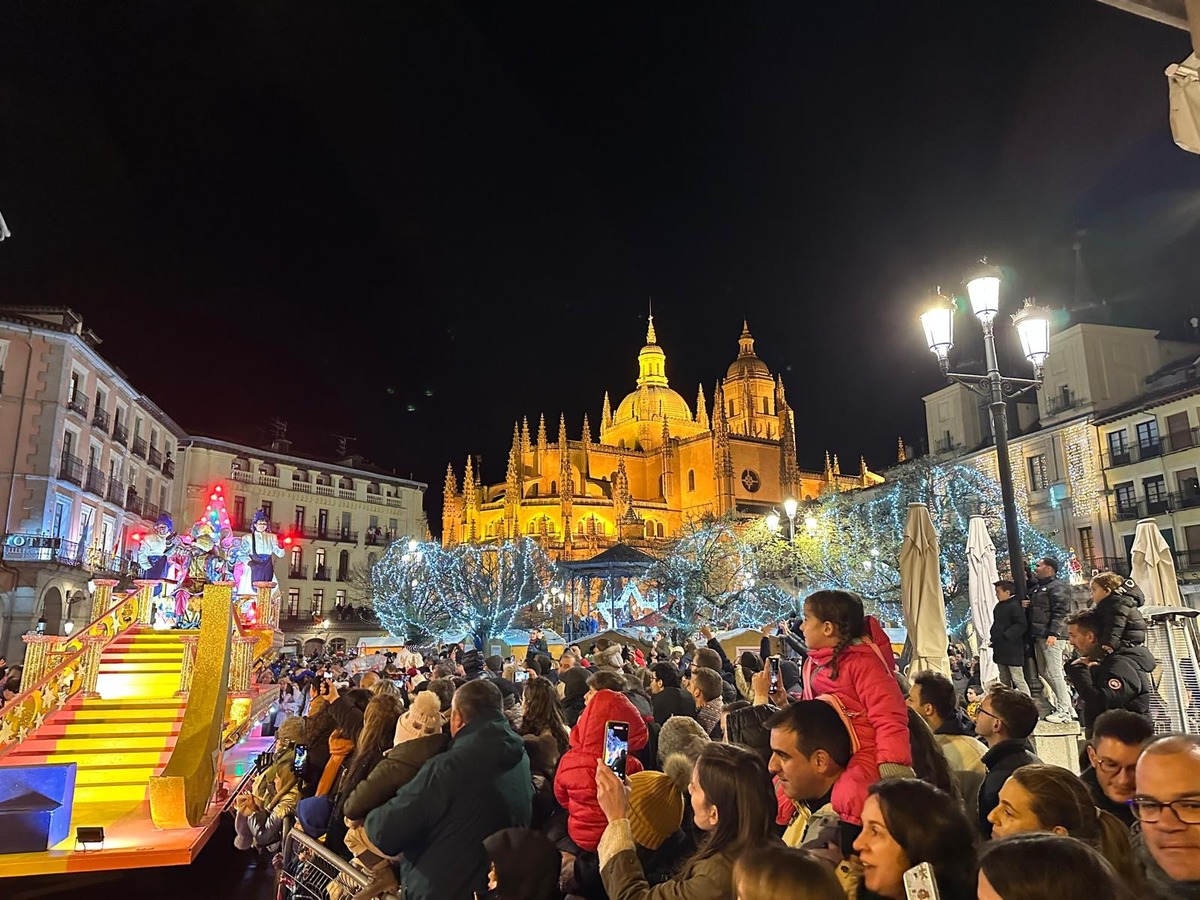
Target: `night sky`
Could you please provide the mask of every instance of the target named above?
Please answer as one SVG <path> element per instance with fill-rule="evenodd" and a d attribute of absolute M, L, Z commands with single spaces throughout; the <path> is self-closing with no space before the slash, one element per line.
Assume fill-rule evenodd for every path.
<path fill-rule="evenodd" d="M 338 433 L 378 464 L 431 483 L 427 512 L 437 530 L 445 463 L 482 453 L 487 481 L 501 481 L 514 417 L 546 413 L 554 438 L 561 410 L 576 440 L 586 411 L 596 432 L 602 395 L 632 390 L 650 295 L 672 385 L 692 404 L 700 381 L 708 394 L 736 353 L 742 317 L 748 318 L 764 362 L 783 375 L 796 410 L 801 467 L 819 468 L 826 447 L 854 466 L 860 453 L 879 469 L 894 461 L 896 436 L 923 443 L 923 394 L 942 385 L 916 319 L 924 292 L 938 282 L 952 289 L 979 254 L 1012 270 L 1007 306 L 1032 293 L 1070 319 L 1153 325 L 1178 338 L 1200 306 L 1200 161 L 1172 144 L 1163 68 L 1188 56 L 1187 34 L 1087 0 L 782 3 L 237 2 L 7 3 L 0 7 L 0 206 L 14 235 L 0 246 L 0 302 L 71 305 L 105 341 L 101 351 L 186 429 L 258 444 L 272 416 L 287 420 L 296 451 L 330 456 Z M 977 326 L 959 319 L 960 361 L 983 354 Z M 1072 246 L 1080 232 L 1090 289 L 1076 291 Z"/>

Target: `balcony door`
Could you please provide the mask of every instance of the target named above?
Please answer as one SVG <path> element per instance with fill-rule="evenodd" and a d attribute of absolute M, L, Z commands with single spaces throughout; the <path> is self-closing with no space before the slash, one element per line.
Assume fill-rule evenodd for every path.
<path fill-rule="evenodd" d="M 318 524 L 317 522 L 318 535 L 324 537 L 328 532 L 328 525 L 329 513 L 327 509 L 321 508 L 318 513 Z"/>
<path fill-rule="evenodd" d="M 1186 411 L 1166 416 L 1166 427 L 1168 435 L 1169 450 L 1176 452 L 1192 447 L 1194 442 L 1189 424 L 1188 414 Z"/>

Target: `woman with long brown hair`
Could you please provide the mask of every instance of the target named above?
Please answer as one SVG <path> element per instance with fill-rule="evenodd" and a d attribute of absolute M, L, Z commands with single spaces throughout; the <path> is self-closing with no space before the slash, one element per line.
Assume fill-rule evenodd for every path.
<path fill-rule="evenodd" d="M 560 756 L 568 750 L 570 745 L 570 730 L 567 725 L 562 707 L 554 687 L 549 680 L 541 678 L 532 678 L 525 684 L 522 700 L 522 714 L 517 733 L 523 736 L 549 736 L 553 738 Z"/>
<path fill-rule="evenodd" d="M 1069 770 L 1055 766 L 1036 764 L 1020 767 L 1006 781 L 999 794 L 1000 802 L 988 817 L 993 826 L 993 839 L 1001 839 L 1024 833 L 1045 832 L 1074 837 L 1095 848 L 1112 866 L 1128 887 L 1136 889 L 1140 879 L 1128 832 L 1115 816 L 1097 809 L 1085 784 Z"/>
<path fill-rule="evenodd" d="M 697 851 L 672 880 L 658 886 L 649 886 L 638 857 L 629 816 L 628 787 L 599 760 L 596 775 L 598 800 L 609 822 L 598 848 L 602 878 L 607 895 L 629 900 L 734 900 L 733 869 L 735 859 L 751 848 L 779 842 L 773 831 L 776 803 L 767 770 L 760 759 L 747 749 L 728 744 L 714 743 L 705 747 L 694 767 L 689 791 L 695 827 L 706 835 Z"/>
<path fill-rule="evenodd" d="M 355 749 L 347 764 L 345 775 L 338 790 L 333 806 L 325 841 L 328 848 L 348 859 L 352 855 L 344 843 L 347 827 L 343 815 L 344 804 L 351 791 L 366 777 L 392 746 L 396 723 L 403 711 L 403 706 L 399 695 L 384 693 L 375 696 L 369 701 L 363 715 L 363 725 L 355 741 Z"/>

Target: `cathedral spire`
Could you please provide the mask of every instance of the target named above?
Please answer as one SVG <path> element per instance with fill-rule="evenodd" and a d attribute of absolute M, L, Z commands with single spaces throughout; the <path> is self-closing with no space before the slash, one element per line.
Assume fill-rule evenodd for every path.
<path fill-rule="evenodd" d="M 520 436 L 520 450 L 522 457 L 531 451 L 530 438 L 530 432 L 528 418 L 523 415 Z"/>
<path fill-rule="evenodd" d="M 898 455 L 897 459 L 898 463 L 903 463 L 907 461 L 907 455 L 905 446 L 902 437 L 898 437 Z"/>
<path fill-rule="evenodd" d="M 444 487 L 444 502 L 449 503 L 457 494 L 457 486 L 456 477 L 452 465 L 448 463 Z"/>
<path fill-rule="evenodd" d="M 558 438 L 558 445 L 560 452 L 565 453 L 567 448 L 567 439 L 565 419 L 565 414 L 560 412 L 560 418 Z"/>
<path fill-rule="evenodd" d="M 831 481 L 833 472 L 831 458 L 828 449 L 825 453 L 825 481 Z"/>
<path fill-rule="evenodd" d="M 743 330 L 739 338 L 739 357 L 751 357 L 755 356 L 754 349 L 754 339 L 748 327 L 748 322 L 744 318 L 743 325 Z"/>
<path fill-rule="evenodd" d="M 585 413 L 583 418 L 582 439 L 585 447 L 589 447 L 591 444 L 591 433 L 588 415 Z"/>
<path fill-rule="evenodd" d="M 603 400 L 601 418 L 601 432 L 605 431 L 612 423 L 612 413 L 609 395 L 605 390 Z"/>
<path fill-rule="evenodd" d="M 647 335 L 647 342 L 640 352 L 638 358 L 639 376 L 637 382 L 639 388 L 647 386 L 658 386 L 665 387 L 669 386 L 665 370 L 665 354 L 662 348 L 657 343 L 652 314 L 650 314 Z"/>
<path fill-rule="evenodd" d="M 705 395 L 701 383 L 698 387 L 695 422 L 703 429 L 708 429 L 709 427 Z"/>
<path fill-rule="evenodd" d="M 547 433 L 544 413 L 539 415 L 539 422 L 537 432 L 537 445 L 540 451 L 544 451 L 547 444 Z"/>
<path fill-rule="evenodd" d="M 648 302 L 648 307 L 649 311 L 648 316 L 648 323 L 646 343 L 649 344 L 656 344 L 656 336 L 653 323 L 652 298 Z"/>
<path fill-rule="evenodd" d="M 836 476 L 841 474 L 840 465 L 837 454 L 834 454 L 833 461 L 833 474 Z"/>

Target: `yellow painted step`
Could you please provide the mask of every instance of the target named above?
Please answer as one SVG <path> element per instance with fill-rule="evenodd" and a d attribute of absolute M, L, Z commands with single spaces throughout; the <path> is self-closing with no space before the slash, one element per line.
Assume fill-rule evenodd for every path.
<path fill-rule="evenodd" d="M 177 726 L 175 720 L 161 722 L 147 722 L 123 723 L 116 726 L 106 722 L 75 722 L 46 727 L 62 728 L 64 732 L 63 736 L 56 738 L 61 741 L 65 738 L 86 737 L 107 737 L 123 743 L 126 737 L 170 737 Z"/>
<path fill-rule="evenodd" d="M 145 798 L 147 794 L 148 782 L 148 781 L 129 784 L 105 785 L 87 785 L 81 786 L 77 784 L 74 795 L 74 804 L 84 804 L 126 801 L 137 801 Z"/>
<path fill-rule="evenodd" d="M 177 664 L 173 666 L 170 662 L 144 661 L 110 661 L 102 660 L 99 667 L 99 674 L 132 673 L 157 674 L 172 673 L 178 675 L 181 667 Z"/>
<path fill-rule="evenodd" d="M 105 723 L 109 724 L 155 722 L 159 721 L 172 722 L 179 717 L 182 711 L 180 706 L 167 706 L 147 709 L 111 707 L 100 707 L 84 706 L 74 712 L 73 723 Z"/>
<path fill-rule="evenodd" d="M 144 784 L 157 772 L 158 766 L 129 766 L 95 767 L 81 765 L 77 768 L 76 785 L 89 785 L 124 783 L 134 783 L 140 781 Z"/>
<path fill-rule="evenodd" d="M 54 751 L 46 754 L 37 754 L 37 763 L 56 763 L 74 762 L 84 765 L 102 765 L 133 767 L 148 766 L 155 767 L 164 764 L 165 754 L 169 755 L 169 751 L 161 750 L 127 749 L 115 749 L 103 753 L 77 750 Z M 27 763 L 22 754 L 10 754 L 4 758 L 6 763 L 12 765 L 21 765 Z M 0 767 L 1 774 L 4 767 Z"/>
<path fill-rule="evenodd" d="M 46 740 L 55 742 L 52 752 L 73 751 L 104 751 L 116 748 L 123 750 L 146 749 L 165 749 L 169 742 L 173 741 L 173 736 L 159 735 L 141 736 L 110 733 L 100 736 L 52 738 Z"/>
<path fill-rule="evenodd" d="M 113 673 L 98 675 L 96 691 L 106 699 L 144 700 L 149 699 L 169 699 L 179 688 L 179 674 L 146 674 Z"/>

